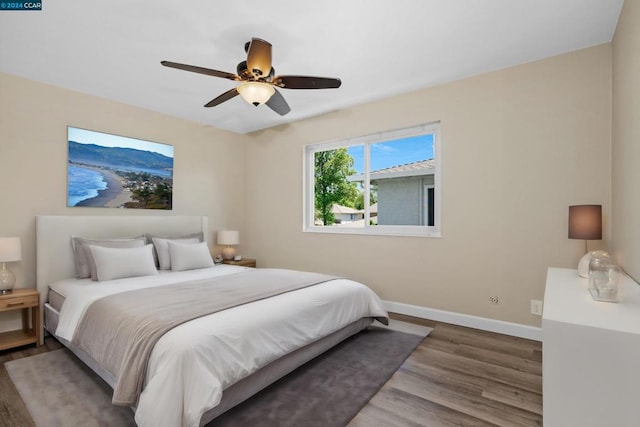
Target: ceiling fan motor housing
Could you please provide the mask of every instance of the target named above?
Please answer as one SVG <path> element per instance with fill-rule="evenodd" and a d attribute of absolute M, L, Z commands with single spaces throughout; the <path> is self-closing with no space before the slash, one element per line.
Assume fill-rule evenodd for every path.
<path fill-rule="evenodd" d="M 261 80 L 270 81 L 275 74 L 275 68 L 271 67 L 269 74 L 265 76 L 261 75 L 260 70 L 255 70 L 252 72 L 248 69 L 247 65 L 247 61 L 243 61 L 238 64 L 236 68 L 237 72 L 237 75 L 241 77 L 241 79 L 246 80 Z"/>
<path fill-rule="evenodd" d="M 251 73 L 248 71 L 247 66 L 247 62 L 245 61 L 241 61 L 243 62 L 238 63 L 236 70 L 237 70 L 237 75 L 241 77 L 241 79 L 248 79 L 253 77 Z"/>

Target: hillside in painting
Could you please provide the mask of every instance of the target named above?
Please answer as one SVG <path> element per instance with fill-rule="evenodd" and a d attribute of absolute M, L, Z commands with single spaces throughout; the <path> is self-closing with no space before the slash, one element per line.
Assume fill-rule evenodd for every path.
<path fill-rule="evenodd" d="M 102 166 L 132 168 L 139 168 L 161 170 L 171 170 L 173 167 L 173 158 L 157 153 L 129 148 L 105 147 L 93 144 L 81 144 L 74 141 L 69 141 L 69 162 L 73 163 L 89 165 Z"/>

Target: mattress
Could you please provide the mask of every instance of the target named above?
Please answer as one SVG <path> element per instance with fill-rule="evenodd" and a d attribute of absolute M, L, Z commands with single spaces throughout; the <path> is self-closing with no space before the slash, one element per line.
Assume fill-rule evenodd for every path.
<path fill-rule="evenodd" d="M 51 308 L 57 312 L 59 312 L 60 311 L 66 297 L 57 291 L 50 288 L 49 287 L 48 296 L 48 303 L 51 307 Z"/>

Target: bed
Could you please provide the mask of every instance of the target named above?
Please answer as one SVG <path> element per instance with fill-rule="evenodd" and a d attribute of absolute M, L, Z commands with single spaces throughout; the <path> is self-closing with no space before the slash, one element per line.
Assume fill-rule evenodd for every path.
<path fill-rule="evenodd" d="M 350 280 L 317 275 L 310 283 L 297 284 L 295 288 L 260 297 L 255 302 L 225 306 L 223 297 L 196 297 L 198 301 L 214 301 L 223 309 L 173 326 L 148 345 L 150 349 L 139 380 L 141 391 L 132 405 L 138 426 L 192 426 L 203 425 L 311 359 L 370 325 L 374 319 L 385 321 L 387 314 L 381 301 L 368 287 Z M 76 265 L 71 243 L 73 236 L 100 238 L 145 235 L 180 236 L 201 234 L 206 242 L 210 237 L 208 216 L 38 216 L 36 220 L 37 244 L 37 286 L 41 296 L 44 329 L 59 340 L 114 388 L 114 401 L 126 405 L 128 400 L 118 400 L 121 384 L 136 376 L 114 371 L 112 357 L 103 360 L 100 352 L 91 346 L 84 346 L 83 336 L 105 347 L 120 347 L 109 344 L 118 339 L 138 345 L 140 332 L 135 330 L 127 341 L 121 333 L 112 333 L 114 326 L 105 321 L 91 321 L 91 313 L 102 304 L 108 308 L 132 312 L 136 316 L 147 315 L 132 296 L 136 295 L 145 302 L 168 292 L 191 303 L 185 289 L 192 288 L 209 293 L 214 285 L 229 290 L 262 288 L 276 287 L 299 274 L 290 270 L 256 269 L 226 265 L 170 271 L 136 277 L 105 276 L 99 281 L 76 277 Z M 187 265 L 198 256 L 177 256 L 188 247 L 191 255 L 199 244 L 188 245 L 171 242 L 169 247 L 177 265 Z M 97 249 L 92 246 L 95 255 L 102 257 L 104 252 L 122 254 L 125 250 Z M 165 310 L 164 301 L 160 313 L 173 313 L 175 309 Z M 97 257 L 98 270 L 107 271 L 103 265 Z M 249 285 L 252 280 L 261 286 Z"/>

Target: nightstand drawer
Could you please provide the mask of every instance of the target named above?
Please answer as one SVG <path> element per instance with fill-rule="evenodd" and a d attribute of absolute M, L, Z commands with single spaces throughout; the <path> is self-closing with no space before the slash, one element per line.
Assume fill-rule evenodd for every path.
<path fill-rule="evenodd" d="M 241 258 L 243 259 L 237 261 L 235 260 L 223 260 L 222 263 L 223 264 L 239 266 L 247 267 L 256 268 L 256 261 L 255 259 L 245 258 Z"/>
<path fill-rule="evenodd" d="M 24 307 L 30 307 L 38 305 L 38 295 L 31 295 L 29 296 L 6 297 L 0 299 L 0 310 L 13 309 Z"/>

